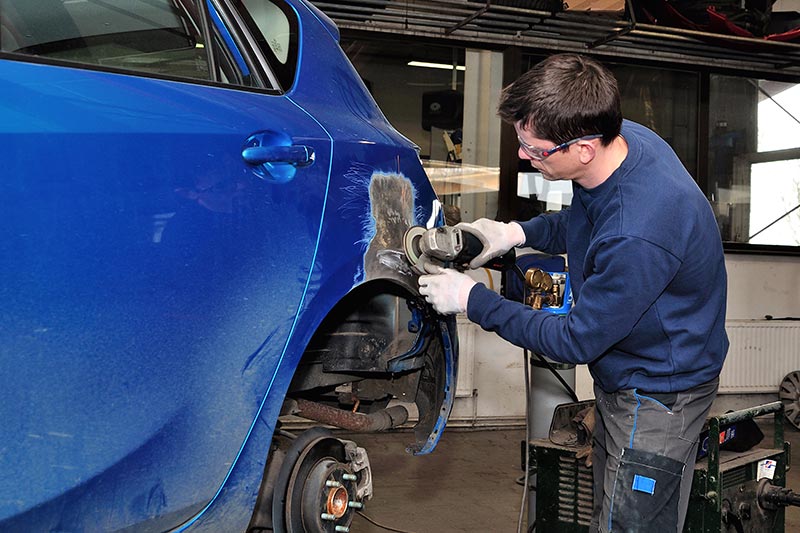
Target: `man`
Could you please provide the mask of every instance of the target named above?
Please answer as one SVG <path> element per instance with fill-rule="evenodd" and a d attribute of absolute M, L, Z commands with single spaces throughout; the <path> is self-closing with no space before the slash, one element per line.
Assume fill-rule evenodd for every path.
<path fill-rule="evenodd" d="M 500 117 L 515 126 L 520 146 L 519 157 L 527 159 L 548 180 L 571 180 L 574 193 L 571 208 L 509 224 L 483 219 L 467 226 L 483 235 L 484 253 L 470 264 L 474 268 L 514 247 L 528 246 L 551 254 L 568 253 L 574 306 L 567 316 L 557 316 L 507 300 L 456 270 L 435 268 L 431 275 L 420 276 L 420 292 L 441 313 L 467 312 L 469 319 L 511 342 L 563 363 L 587 364 L 595 382 L 596 423 L 593 459 L 595 502 L 592 531 L 683 531 L 699 433 L 718 389 L 718 377 L 729 345 L 725 331 L 726 274 L 720 237 L 710 205 L 668 144 L 649 129 L 621 118 L 619 90 L 612 74 L 597 62 L 574 53 L 550 56 L 504 90 L 499 107 Z"/>

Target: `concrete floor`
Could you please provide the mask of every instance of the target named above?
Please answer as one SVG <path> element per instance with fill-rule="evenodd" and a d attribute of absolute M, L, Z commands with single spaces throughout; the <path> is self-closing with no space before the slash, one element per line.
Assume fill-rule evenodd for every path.
<path fill-rule="evenodd" d="M 434 453 L 416 458 L 404 452 L 405 447 L 412 439 L 412 434 L 404 431 L 380 434 L 338 435 L 354 440 L 368 451 L 374 474 L 374 498 L 367 503 L 363 512 L 368 517 L 396 531 L 417 533 L 516 532 L 523 487 L 515 481 L 522 475 L 520 443 L 524 438 L 524 429 L 514 429 L 474 431 L 447 429 Z M 350 528 L 353 533 L 379 533 L 387 530 L 370 523 L 358 515 Z M 785 532 L 800 532 L 800 508 L 787 508 Z M 785 435 L 796 450 L 800 450 L 800 431 L 786 423 Z M 789 470 L 787 486 L 800 494 L 800 467 Z M 766 442 L 771 442 L 771 426 L 769 416 L 763 426 Z"/>
<path fill-rule="evenodd" d="M 522 475 L 520 443 L 525 439 L 523 430 L 473 431 L 446 430 L 433 454 L 415 457 L 403 451 L 414 436 L 409 432 L 349 436 L 368 451 L 373 471 L 374 497 L 365 505 L 364 514 L 382 524 L 412 533 L 509 532 L 516 531 L 523 487 L 514 481 Z M 386 531 L 357 516 L 351 527 L 352 533 L 380 533 Z"/>

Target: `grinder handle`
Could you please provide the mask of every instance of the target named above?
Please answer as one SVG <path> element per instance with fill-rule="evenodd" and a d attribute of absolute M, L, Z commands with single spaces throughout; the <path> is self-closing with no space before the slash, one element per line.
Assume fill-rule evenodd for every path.
<path fill-rule="evenodd" d="M 461 251 L 454 260 L 455 265 L 461 270 L 465 270 L 469 268 L 469 264 L 473 259 L 481 254 L 483 250 L 483 244 L 479 238 L 468 231 L 461 229 L 462 247 Z M 515 251 L 513 248 L 503 255 L 490 260 L 482 266 L 493 270 L 504 271 L 513 267 L 516 261 L 516 256 Z"/>

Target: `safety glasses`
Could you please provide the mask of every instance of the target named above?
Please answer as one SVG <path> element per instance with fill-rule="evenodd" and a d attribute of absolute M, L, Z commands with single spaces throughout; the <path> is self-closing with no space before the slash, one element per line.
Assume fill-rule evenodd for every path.
<path fill-rule="evenodd" d="M 546 150 L 535 147 L 526 143 L 518 136 L 518 141 L 524 153 L 532 159 L 537 161 L 541 161 L 554 154 L 565 149 L 571 145 L 582 140 L 589 140 L 603 137 L 603 134 L 593 134 L 573 139 Z"/>

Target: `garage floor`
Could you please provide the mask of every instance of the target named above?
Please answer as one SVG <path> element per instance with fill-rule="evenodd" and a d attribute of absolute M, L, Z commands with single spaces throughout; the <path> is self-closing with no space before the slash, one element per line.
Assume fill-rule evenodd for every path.
<path fill-rule="evenodd" d="M 405 432 L 365 435 L 340 435 L 354 440 L 367 449 L 374 472 L 374 497 L 365 505 L 364 514 L 371 519 L 393 529 L 388 530 L 418 533 L 499 532 L 516 532 L 523 487 L 515 481 L 523 474 L 520 468 L 520 443 L 525 437 L 522 429 L 473 431 L 448 429 L 433 454 L 416 458 L 404 452 L 404 448 L 412 439 L 412 433 Z M 379 533 L 387 530 L 370 523 L 358 515 L 351 526 L 352 533 Z M 786 532 L 800 531 L 800 508 L 793 507 L 786 511 Z M 785 433 L 794 450 L 800 450 L 800 431 L 786 423 Z M 800 494 L 800 467 L 789 470 L 787 486 Z M 762 424 L 767 442 L 771 441 L 771 424 Z"/>

